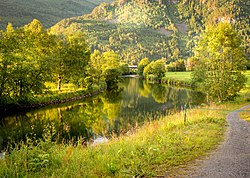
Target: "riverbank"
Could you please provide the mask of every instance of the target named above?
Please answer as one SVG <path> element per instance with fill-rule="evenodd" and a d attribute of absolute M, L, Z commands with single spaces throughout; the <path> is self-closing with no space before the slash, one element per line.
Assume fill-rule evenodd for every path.
<path fill-rule="evenodd" d="M 142 128 L 136 128 L 125 135 L 111 140 L 107 143 L 87 147 L 81 144 L 76 145 L 58 144 L 49 141 L 49 137 L 35 146 L 28 140 L 26 144 L 22 144 L 21 149 L 12 151 L 4 160 L 0 160 L 0 177 L 14 177 L 19 176 L 23 177 L 27 176 L 32 177 L 118 177 L 144 177 L 163 176 L 170 172 L 173 168 L 187 163 L 201 156 L 205 155 L 223 140 L 226 127 L 225 117 L 230 110 L 237 109 L 245 103 L 230 102 L 225 104 L 211 106 L 208 108 L 204 108 L 188 110 L 187 115 L 188 122 L 184 124 L 184 113 L 175 114 L 171 116 L 163 117 L 158 121 L 146 122 Z"/>
<path fill-rule="evenodd" d="M 104 86 L 97 87 L 90 90 L 81 90 L 70 92 L 64 92 L 60 93 L 56 92 L 52 92 L 51 94 L 40 95 L 29 100 L 24 102 L 16 102 L 10 103 L 0 107 L 0 111 L 2 114 L 2 116 L 12 113 L 15 113 L 21 111 L 27 111 L 31 109 L 48 106 L 48 105 L 52 105 L 64 103 L 72 101 L 80 100 L 84 98 L 90 97 L 98 94 L 102 92 L 106 89 L 106 86 L 102 85 Z"/>

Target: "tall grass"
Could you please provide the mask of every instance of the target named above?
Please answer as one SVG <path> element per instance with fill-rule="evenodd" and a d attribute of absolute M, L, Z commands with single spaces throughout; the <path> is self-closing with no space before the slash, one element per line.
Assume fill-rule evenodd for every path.
<path fill-rule="evenodd" d="M 14 149 L 4 160 L 0 160 L 0 177 L 93 177 L 150 177 L 160 175 L 164 175 L 166 171 L 170 171 L 175 166 L 184 164 L 196 158 L 204 155 L 222 140 L 226 126 L 225 117 L 225 113 L 219 111 L 209 110 L 202 110 L 196 109 L 188 111 L 188 122 L 184 125 L 183 118 L 183 113 L 179 113 L 168 117 L 163 117 L 159 120 L 146 123 L 144 126 L 118 138 L 114 138 L 105 143 L 96 145 L 84 146 L 86 144 L 79 144 L 75 146 L 72 144 L 62 144 L 58 145 L 52 142 L 48 139 L 36 143 L 35 146 L 32 142 L 23 143 L 18 147 L 21 149 Z M 44 137 L 49 138 L 49 136 Z"/>

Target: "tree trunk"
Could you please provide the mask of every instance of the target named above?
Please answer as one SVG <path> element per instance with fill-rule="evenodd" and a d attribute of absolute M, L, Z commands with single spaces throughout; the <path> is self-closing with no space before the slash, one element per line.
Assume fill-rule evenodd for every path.
<path fill-rule="evenodd" d="M 59 92 L 61 89 L 62 78 L 59 74 L 58 76 L 58 85 L 57 88 Z"/>

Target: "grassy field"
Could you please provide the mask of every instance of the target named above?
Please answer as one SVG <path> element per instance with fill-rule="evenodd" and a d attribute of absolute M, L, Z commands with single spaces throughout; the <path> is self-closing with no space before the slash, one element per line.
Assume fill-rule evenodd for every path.
<path fill-rule="evenodd" d="M 165 77 L 167 78 L 179 80 L 185 80 L 183 81 L 190 80 L 191 80 L 191 72 L 166 72 L 166 73 Z M 248 72 L 247 70 L 245 74 L 247 78 L 247 80 L 246 87 L 249 88 L 250 86 L 250 70 L 248 70 Z"/>
<path fill-rule="evenodd" d="M 191 72 L 166 72 L 165 76 L 168 78 L 173 79 L 182 80 L 186 80 L 184 81 L 188 80 L 191 80 Z"/>
<path fill-rule="evenodd" d="M 41 21 L 44 26 L 49 27 L 51 26 L 60 20 L 64 18 L 77 16 L 81 16 L 82 14 L 91 13 L 92 9 L 102 2 L 111 2 L 111 0 L 90 0 L 92 1 L 86 0 L 36 0 L 34 3 L 34 0 L 11 0 L 5 1 L 0 1 L 0 29 L 5 29 L 7 23 L 10 22 L 15 26 L 23 26 L 31 21 L 35 18 Z"/>
<path fill-rule="evenodd" d="M 211 106 L 210 107 L 222 110 L 209 110 L 205 108 L 190 110 L 187 113 L 188 122 L 184 125 L 183 120 L 183 113 L 179 113 L 171 116 L 163 117 L 158 121 L 147 122 L 142 128 L 136 128 L 127 135 L 112 139 L 108 142 L 103 144 L 85 146 L 81 144 L 77 146 L 64 144 L 60 145 L 50 142 L 50 137 L 52 133 L 49 130 L 44 140 L 35 146 L 29 141 L 18 150 L 13 150 L 11 154 L 6 156 L 4 160 L 0 160 L 0 177 L 147 177 L 160 176 L 165 175 L 167 171 L 171 175 L 171 170 L 177 166 L 185 164 L 201 156 L 206 155 L 209 150 L 214 149 L 219 142 L 223 140 L 226 127 L 225 117 L 229 111 L 241 107 L 245 103 L 237 104 L 235 102 L 221 105 Z"/>

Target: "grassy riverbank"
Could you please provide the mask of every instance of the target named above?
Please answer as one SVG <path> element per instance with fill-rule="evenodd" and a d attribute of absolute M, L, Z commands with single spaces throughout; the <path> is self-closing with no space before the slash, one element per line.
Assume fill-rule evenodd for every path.
<path fill-rule="evenodd" d="M 93 177 L 125 177 L 142 176 L 150 177 L 158 175 L 165 175 L 165 173 L 171 171 L 173 167 L 185 164 L 190 161 L 198 157 L 205 155 L 209 150 L 214 149 L 217 144 L 223 140 L 224 134 L 226 127 L 225 116 L 231 110 L 239 108 L 242 104 L 235 104 L 235 102 L 211 107 L 223 110 L 216 110 L 207 108 L 188 110 L 187 115 L 188 121 L 185 125 L 183 122 L 184 113 L 180 113 L 167 117 L 163 117 L 158 121 L 147 122 L 143 127 L 135 129 L 126 135 L 109 141 L 110 142 L 98 145 L 92 145 L 87 147 L 80 144 L 77 146 L 63 144 L 59 145 L 50 142 L 50 134 L 45 135 L 46 140 L 40 143 L 36 146 L 32 146 L 34 143 L 27 143 L 22 145 L 21 149 L 15 150 L 3 160 L 0 160 L 0 177 Z"/>
<path fill-rule="evenodd" d="M 166 72 L 164 77 L 161 79 L 161 83 L 170 85 L 174 86 L 183 87 L 194 87 L 192 81 L 192 72 L 188 71 L 189 72 Z M 250 70 L 249 70 L 245 72 L 245 75 L 247 79 L 246 86 L 242 91 L 241 89 L 241 93 L 250 93 Z M 148 78 L 149 81 L 154 82 L 155 80 L 154 76 L 152 76 Z"/>
<path fill-rule="evenodd" d="M 101 92 L 105 89 L 106 89 L 106 84 L 103 83 L 98 86 L 94 86 L 94 87 L 88 89 L 84 88 L 74 88 L 74 86 L 70 84 L 66 85 L 59 91 L 56 90 L 55 87 L 52 87 L 43 93 L 32 97 L 26 98 L 23 100 L 11 100 L 11 99 L 7 101 L 3 104 L 0 104 L 0 112 L 6 113 L 19 111 L 20 110 L 33 108 L 42 107 L 44 106 L 56 104 L 63 103 L 71 101 L 83 99 L 83 98 L 92 96 Z"/>

